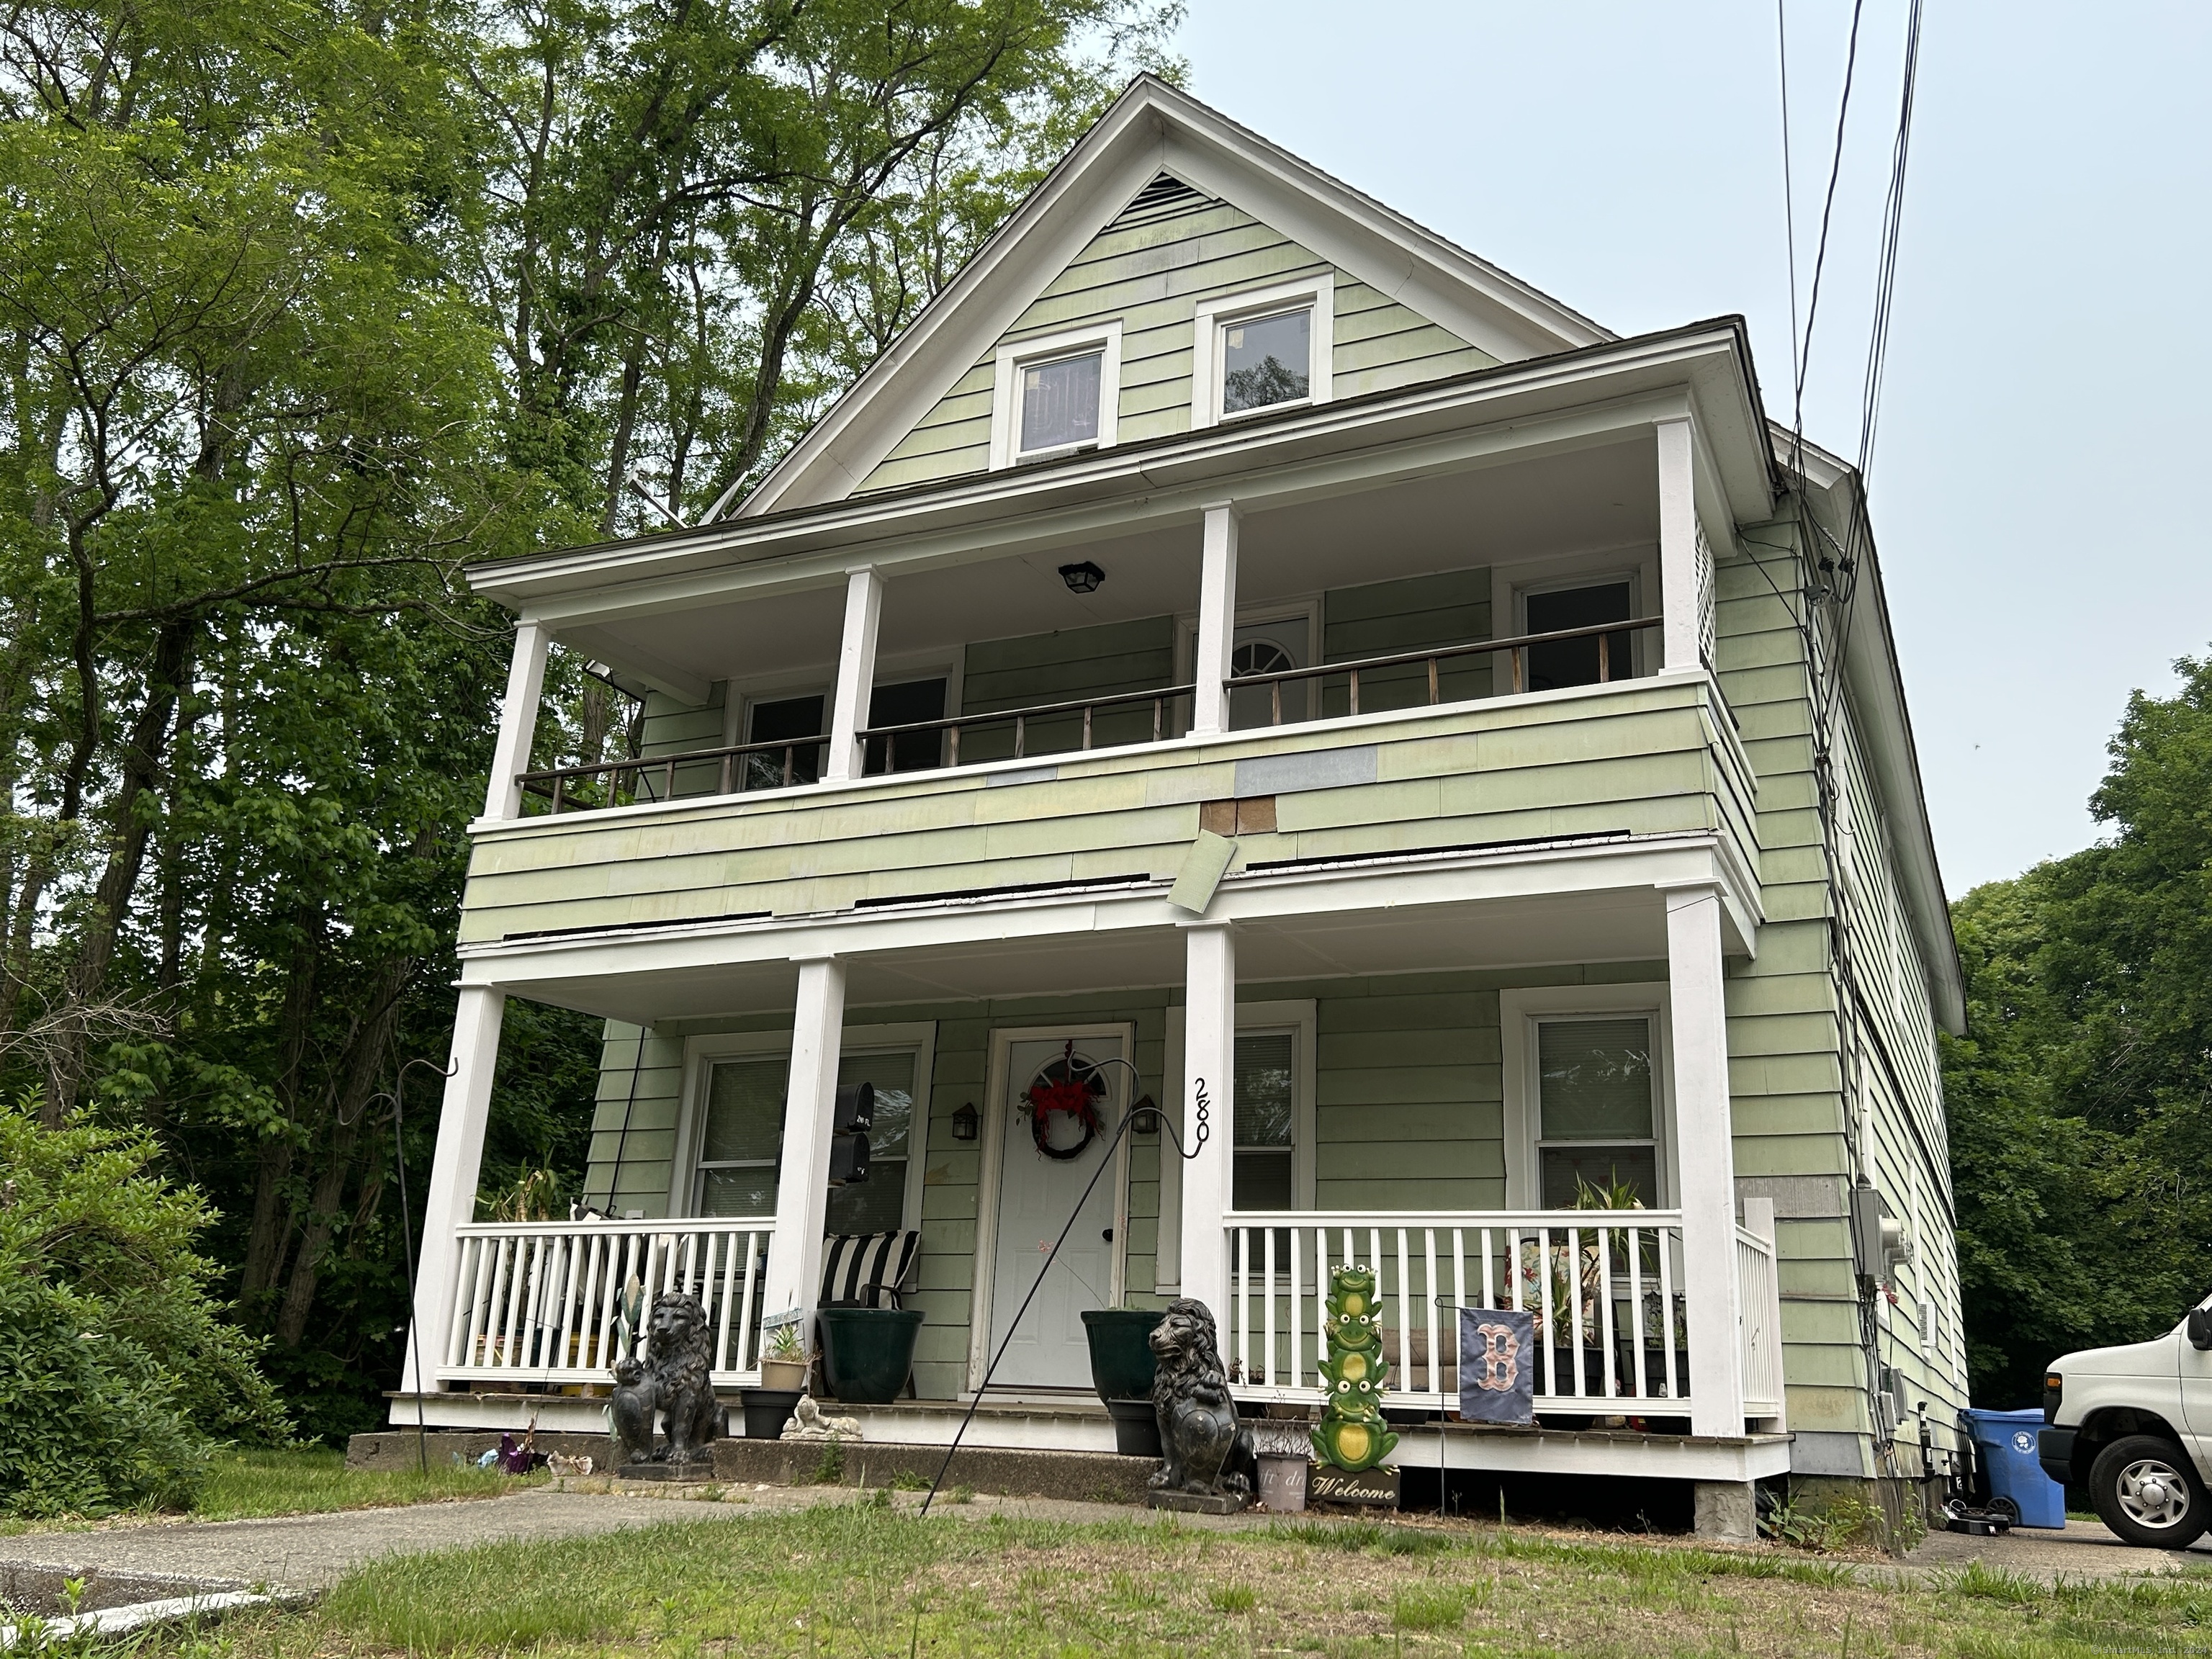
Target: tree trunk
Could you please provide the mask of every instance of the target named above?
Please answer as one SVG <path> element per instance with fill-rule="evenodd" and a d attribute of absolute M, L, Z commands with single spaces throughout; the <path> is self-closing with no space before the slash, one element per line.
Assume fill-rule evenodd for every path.
<path fill-rule="evenodd" d="M 74 1107 L 88 1067 L 93 1030 L 101 1021 L 99 1007 L 123 919 L 144 861 L 151 826 L 137 808 L 140 798 L 157 780 L 198 629 L 196 618 L 166 623 L 158 634 L 146 696 L 123 756 L 118 788 L 111 811 L 114 830 L 107 862 L 97 885 L 69 978 L 64 1019 L 49 1053 L 49 1077 L 41 1115 L 51 1127 L 58 1127 Z"/>
<path fill-rule="evenodd" d="M 338 1207 L 352 1170 L 355 1149 L 368 1115 L 370 1101 L 396 1022 L 400 993 L 414 965 L 410 958 L 389 962 L 379 971 L 369 1001 L 371 1011 L 356 1032 L 347 1059 L 344 1084 L 337 1101 L 330 1145 L 323 1170 L 308 1201 L 301 1240 L 275 1325 L 275 1339 L 282 1347 L 296 1347 L 301 1340 L 313 1302 L 320 1267 L 341 1218 Z"/>
<path fill-rule="evenodd" d="M 297 1086 L 313 1002 L 316 966 L 327 923 L 319 905 L 304 904 L 281 1020 L 283 1062 L 276 1089 L 284 1111 L 286 1131 L 264 1139 L 259 1150 L 253 1211 L 241 1278 L 240 1299 L 258 1298 L 275 1285 L 289 1246 L 292 1219 L 287 1189 L 295 1150 L 298 1120 Z"/>

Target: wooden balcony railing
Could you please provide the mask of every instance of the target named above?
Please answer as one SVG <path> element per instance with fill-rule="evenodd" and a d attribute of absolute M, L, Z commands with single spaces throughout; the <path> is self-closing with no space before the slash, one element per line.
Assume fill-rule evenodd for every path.
<path fill-rule="evenodd" d="M 704 766 L 716 767 L 716 787 L 699 793 L 727 795 L 746 787 L 791 787 L 796 781 L 811 781 L 798 775 L 799 757 L 822 747 L 829 738 L 818 735 L 802 738 L 724 746 L 644 758 L 625 759 L 523 773 L 519 777 L 526 799 L 548 799 L 551 814 L 559 815 L 566 807 L 584 810 L 675 798 L 678 773 Z M 605 799 L 594 799 L 574 793 L 575 781 L 608 777 Z M 645 777 L 658 773 L 661 787 L 656 795 L 641 793 Z M 759 757 L 762 766 L 750 765 L 750 757 Z"/>
<path fill-rule="evenodd" d="M 1531 647 L 1593 638 L 1596 639 L 1598 683 L 1609 683 L 1616 675 L 1612 658 L 1611 636 L 1660 627 L 1664 618 L 1653 617 L 1487 641 L 1460 646 L 1389 654 L 1257 674 L 1235 676 L 1227 683 L 1232 692 L 1265 687 L 1270 690 L 1272 725 L 1284 724 L 1282 686 L 1322 681 L 1340 675 L 1347 677 L 1347 714 L 1359 714 L 1362 674 L 1414 665 L 1425 665 L 1427 704 L 1442 702 L 1439 664 L 1469 657 L 1506 652 L 1510 658 L 1510 690 L 1514 694 L 1524 690 L 1526 653 Z"/>
<path fill-rule="evenodd" d="M 1097 711 L 1149 704 L 1152 715 L 1150 741 L 1159 742 L 1168 734 L 1170 708 L 1176 699 L 1190 696 L 1195 689 L 1190 684 L 1146 690 L 959 715 L 938 720 L 869 728 L 859 734 L 866 741 L 884 740 L 887 755 L 893 753 L 898 738 L 945 733 L 945 767 L 961 765 L 961 734 L 965 728 L 1012 724 L 1012 758 L 1027 758 L 1030 724 L 1080 716 L 1080 741 L 1074 747 L 1084 751 L 1094 747 L 1094 720 Z M 1037 751 L 1042 753 L 1067 752 L 1064 747 Z"/>

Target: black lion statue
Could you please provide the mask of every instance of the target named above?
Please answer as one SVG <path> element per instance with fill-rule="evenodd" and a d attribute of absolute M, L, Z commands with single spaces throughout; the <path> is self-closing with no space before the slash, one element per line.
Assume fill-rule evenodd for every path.
<path fill-rule="evenodd" d="M 1250 1434 L 1242 1428 L 1218 1352 L 1215 1322 L 1203 1302 L 1182 1297 L 1173 1302 L 1147 1340 L 1157 1361 L 1152 1395 L 1164 1455 L 1162 1465 L 1149 1483 L 1155 1490 L 1206 1496 L 1245 1498 L 1251 1492 L 1250 1479 L 1243 1470 L 1252 1466 L 1253 1449 Z"/>
<path fill-rule="evenodd" d="M 683 1463 L 708 1459 L 708 1444 L 724 1431 L 727 1415 L 715 1398 L 710 1379 L 711 1346 L 709 1318 L 698 1297 L 684 1292 L 667 1291 L 655 1297 L 649 1320 L 643 1362 L 628 1356 L 616 1361 L 611 1418 L 620 1465 L 653 1462 Z M 654 1449 L 656 1418 L 665 1421 L 665 1445 Z"/>

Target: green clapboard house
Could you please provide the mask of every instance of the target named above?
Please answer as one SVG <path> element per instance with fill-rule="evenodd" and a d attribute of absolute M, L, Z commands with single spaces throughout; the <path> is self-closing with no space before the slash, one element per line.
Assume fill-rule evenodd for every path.
<path fill-rule="evenodd" d="M 763 1334 L 854 1294 L 924 1312 L 909 1399 L 857 1410 L 872 1439 L 940 1442 L 990 1373 L 975 1442 L 1109 1449 L 1080 1313 L 1191 1296 L 1209 1306 L 1240 1399 L 1314 1407 L 1328 1267 L 1352 1260 L 1377 1268 L 1404 1463 L 1691 1481 L 1706 1528 L 1743 1532 L 1756 1480 L 1919 1475 L 1923 1434 L 1966 1399 L 1952 1200 L 1934 1033 L 1962 1019 L 1960 985 L 1859 478 L 1770 422 L 1738 318 L 1621 338 L 1151 78 L 1140 79 L 763 483 L 695 527 L 478 567 L 475 584 L 519 616 L 512 679 L 461 920 L 462 991 L 416 1309 L 432 1423 L 596 1427 L 624 1285 L 692 1289 L 713 1321 L 720 1387 L 754 1382 Z M 478 1222 L 477 1165 L 506 997 L 580 1009 L 608 1022 L 585 1210 L 573 1221 Z M 555 643 L 642 701 L 642 742 L 617 764 L 532 769 L 541 677 Z M 1529 1310 L 1538 1434 L 1458 1424 L 1458 1310 Z M 875 1086 L 869 1178 L 831 1186 L 836 1090 Z"/>

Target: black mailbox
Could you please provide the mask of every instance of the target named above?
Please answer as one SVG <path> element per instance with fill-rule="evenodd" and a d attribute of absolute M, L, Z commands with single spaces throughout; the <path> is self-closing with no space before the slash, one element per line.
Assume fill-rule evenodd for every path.
<path fill-rule="evenodd" d="M 829 1184 L 833 1187 L 865 1182 L 868 1176 L 874 1093 L 872 1083 L 863 1082 L 839 1086 L 836 1092 L 832 1139 L 829 1164 Z"/>

